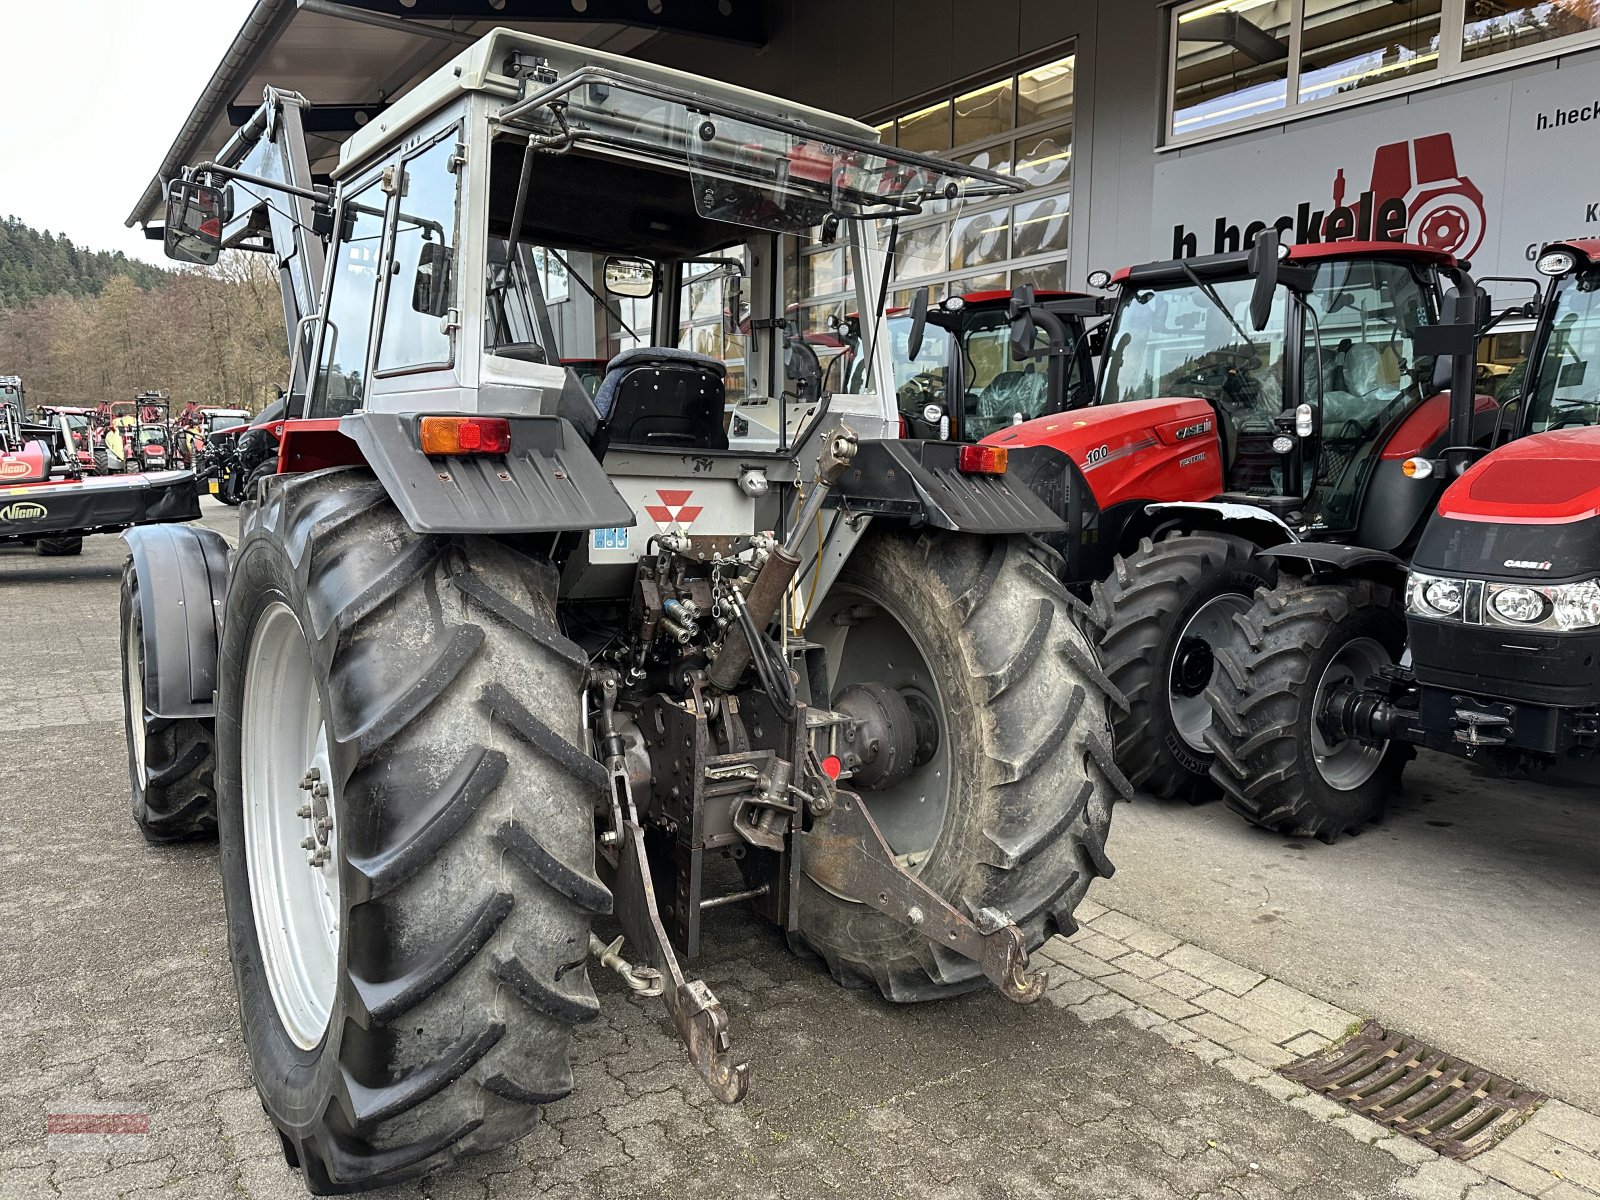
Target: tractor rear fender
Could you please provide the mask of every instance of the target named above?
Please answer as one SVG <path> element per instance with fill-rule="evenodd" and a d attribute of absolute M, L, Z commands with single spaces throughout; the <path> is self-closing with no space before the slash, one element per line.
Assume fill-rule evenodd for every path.
<path fill-rule="evenodd" d="M 1127 520 L 1121 540 L 1125 552 L 1137 546 L 1139 539 L 1148 536 L 1154 540 L 1169 532 L 1199 529 L 1232 534 L 1252 542 L 1263 549 L 1283 546 L 1285 542 L 1299 544 L 1298 534 L 1280 518 L 1265 509 L 1246 504 L 1222 502 L 1167 502 L 1145 505 L 1142 516 Z"/>
<path fill-rule="evenodd" d="M 216 684 L 220 618 L 228 577 L 228 545 L 220 533 L 194 525 L 153 525 L 133 528 L 123 535 L 129 546 L 139 584 L 138 592 L 143 628 L 145 702 L 153 716 L 165 718 L 212 717 Z"/>
<path fill-rule="evenodd" d="M 1066 456 L 1049 447 L 1008 447 L 1008 466 L 1002 475 L 961 471 L 961 444 L 903 439 L 862 440 L 855 458 L 834 486 L 826 504 L 855 513 L 869 513 L 881 518 L 901 518 L 912 524 L 983 535 L 1029 534 L 1060 535 L 1068 529 L 1066 517 L 1082 491 L 1080 474 Z"/>
<path fill-rule="evenodd" d="M 1285 571 L 1299 573 L 1326 583 L 1343 578 L 1367 579 L 1388 585 L 1403 593 L 1408 569 L 1406 561 L 1384 551 L 1354 545 L 1298 542 L 1266 548 L 1263 555 L 1273 560 Z"/>
<path fill-rule="evenodd" d="M 379 479 L 407 525 L 416 533 L 469 533 L 494 535 L 541 532 L 562 532 L 633 526 L 638 520 L 589 447 L 568 420 L 554 416 L 509 415 L 510 452 L 503 455 L 428 456 L 421 450 L 418 414 L 360 413 L 338 419 L 335 431 L 322 431 L 314 448 L 320 467 L 342 462 L 364 462 Z M 307 469 L 297 458 L 301 444 L 295 433 L 299 422 L 288 422 L 280 452 L 280 471 Z"/>

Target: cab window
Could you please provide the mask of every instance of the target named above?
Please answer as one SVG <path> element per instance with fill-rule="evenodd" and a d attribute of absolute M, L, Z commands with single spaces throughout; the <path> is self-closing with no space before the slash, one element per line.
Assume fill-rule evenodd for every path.
<path fill-rule="evenodd" d="M 335 249 L 337 258 L 326 310 L 322 346 L 310 414 L 314 417 L 344 416 L 363 406 L 367 384 L 366 367 L 371 340 L 374 305 L 379 279 L 379 267 L 385 215 L 385 199 L 378 179 L 343 202 L 342 211 L 346 233 Z"/>
<path fill-rule="evenodd" d="M 405 162 L 402 192 L 390 254 L 390 278 L 377 366 L 380 371 L 436 364 L 447 365 L 452 359 L 451 335 L 445 329 L 444 314 L 453 304 L 458 174 L 450 169 L 457 148 L 454 131 Z"/>

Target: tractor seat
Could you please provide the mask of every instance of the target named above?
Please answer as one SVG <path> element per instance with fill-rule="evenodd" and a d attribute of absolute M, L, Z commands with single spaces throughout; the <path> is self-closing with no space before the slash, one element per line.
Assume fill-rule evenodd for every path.
<path fill-rule="evenodd" d="M 1031 365 L 1026 371 L 1006 371 L 996 374 L 978 396 L 977 407 L 979 417 L 991 423 L 1008 424 L 1017 413 L 1028 419 L 1042 414 L 1046 402 L 1047 380 L 1045 374 L 1035 373 Z"/>
<path fill-rule="evenodd" d="M 606 444 L 657 448 L 728 449 L 724 421 L 726 367 L 718 360 L 688 351 L 661 347 L 642 347 L 623 352 L 609 362 L 607 372 L 594 396 L 594 405 L 604 425 L 599 435 Z"/>

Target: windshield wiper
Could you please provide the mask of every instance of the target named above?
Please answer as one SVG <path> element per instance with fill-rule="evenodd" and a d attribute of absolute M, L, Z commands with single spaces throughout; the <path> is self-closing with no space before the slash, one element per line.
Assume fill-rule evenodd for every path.
<path fill-rule="evenodd" d="M 1256 344 L 1236 320 L 1212 285 L 1198 276 L 1186 262 L 1180 259 L 1178 264 L 1188 278 L 1224 316 L 1247 345 L 1255 350 Z"/>

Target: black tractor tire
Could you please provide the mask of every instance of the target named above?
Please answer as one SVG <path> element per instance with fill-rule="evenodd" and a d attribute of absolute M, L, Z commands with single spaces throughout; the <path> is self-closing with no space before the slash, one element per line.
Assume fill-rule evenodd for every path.
<path fill-rule="evenodd" d="M 103 476 L 110 473 L 108 454 L 102 445 L 93 451 L 94 469 L 93 473 L 97 476 Z"/>
<path fill-rule="evenodd" d="M 1379 820 L 1414 748 L 1394 741 L 1362 763 L 1342 767 L 1337 756 L 1365 749 L 1360 742 L 1326 742 L 1317 726 L 1319 694 L 1331 671 L 1336 674 L 1368 653 L 1398 663 L 1405 645 L 1405 623 L 1393 588 L 1364 579 L 1322 584 L 1285 579 L 1274 591 L 1262 593 L 1239 622 L 1245 634 L 1243 644 L 1220 653 L 1222 667 L 1208 693 L 1215 717 L 1208 736 L 1216 757 L 1211 771 L 1229 806 L 1255 825 L 1289 835 L 1333 842 L 1340 833 L 1358 834 L 1367 823 Z M 1358 685 L 1366 683 L 1367 667 L 1364 662 L 1350 675 Z"/>
<path fill-rule="evenodd" d="M 256 465 L 249 473 L 240 491 L 240 502 L 255 498 L 257 481 L 277 474 L 277 460 L 274 458 Z"/>
<path fill-rule="evenodd" d="M 259 504 L 247 505 L 225 608 L 218 703 L 220 864 L 243 1032 L 263 1105 L 313 1194 L 341 1194 L 395 1183 L 520 1138 L 535 1128 L 542 1107 L 572 1089 L 568 1050 L 574 1026 L 600 1012 L 586 969 L 591 918 L 610 910 L 611 894 L 596 878 L 594 811 L 605 777 L 584 749 L 580 699 L 587 659 L 556 625 L 554 568 L 485 537 L 424 536 L 411 532 L 371 473 L 353 467 L 288 477 Z M 340 920 L 329 1020 L 318 1044 L 305 1050 L 289 1035 L 270 987 L 253 904 L 246 832 L 242 720 L 256 627 L 286 605 L 300 625 L 328 730 Z"/>
<path fill-rule="evenodd" d="M 943 704 L 948 728 L 955 731 L 945 813 L 934 843 L 916 868 L 921 880 L 970 918 L 991 909 L 1021 927 L 1031 952 L 1056 932 L 1068 936 L 1078 928 L 1072 915 L 1093 880 L 1114 871 L 1105 849 L 1114 801 L 1132 794 L 1111 756 L 1107 687 L 1088 638 L 1077 623 L 1083 607 L 1067 593 L 1041 552 L 1024 539 L 878 530 L 854 551 L 814 623 L 827 621 L 835 605 L 882 609 L 911 634 L 932 674 L 931 690 Z M 835 980 L 847 986 L 874 987 L 890 1001 L 918 1003 L 990 986 L 977 965 L 874 909 L 824 889 L 802 873 L 798 891 L 798 937 L 824 958 Z M 871 811 L 874 791 L 860 792 Z"/>
<path fill-rule="evenodd" d="M 1170 690 L 1181 685 L 1174 672 L 1196 674 L 1180 683 L 1202 714 L 1205 687 L 1215 673 L 1215 647 L 1203 639 L 1183 638 L 1192 620 L 1202 608 L 1228 596 L 1237 597 L 1241 612 L 1258 589 L 1274 585 L 1276 569 L 1257 555 L 1255 545 L 1238 537 L 1213 532 L 1179 532 L 1154 542 L 1143 538 L 1133 552 L 1117 557 L 1110 577 L 1093 585 L 1090 615 L 1103 668 L 1128 705 L 1112 714 L 1116 761 L 1134 786 L 1162 799 L 1181 798 L 1197 803 L 1216 798 L 1209 776 L 1212 754 L 1186 740 L 1174 715 Z"/>
<path fill-rule="evenodd" d="M 143 837 L 153 845 L 214 837 L 216 832 L 214 722 L 204 718 L 160 718 L 150 713 L 144 693 L 149 677 L 146 673 L 138 578 L 131 558 L 124 562 L 120 601 L 125 734 L 128 747 L 132 816 Z"/>
<path fill-rule="evenodd" d="M 231 469 L 224 472 L 220 478 L 218 491 L 214 494 L 219 501 L 229 506 L 239 506 L 247 493 L 243 485 L 243 479 L 238 469 Z"/>
<path fill-rule="evenodd" d="M 37 554 L 44 557 L 75 556 L 81 554 L 84 540 L 82 535 L 67 535 L 69 536 L 41 537 L 36 541 L 35 546 Z"/>

